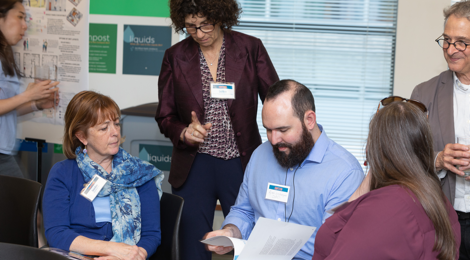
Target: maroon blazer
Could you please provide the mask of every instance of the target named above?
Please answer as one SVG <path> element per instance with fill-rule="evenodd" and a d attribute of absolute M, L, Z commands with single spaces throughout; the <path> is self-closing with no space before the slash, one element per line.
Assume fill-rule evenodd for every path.
<path fill-rule="evenodd" d="M 341 207 L 320 227 L 315 240 L 315 250 L 312 260 L 333 259 L 343 260 L 348 259 L 352 260 L 375 259 L 425 260 L 437 258 L 438 252 L 434 252 L 435 230 L 433 225 L 416 196 L 407 189 L 397 185 L 391 185 L 367 193 L 356 200 Z M 446 198 L 448 215 L 443 217 L 449 217 L 456 242 L 456 249 L 458 255 L 461 238 L 460 233 L 460 226 L 457 215 L 450 202 Z"/>
<path fill-rule="evenodd" d="M 180 135 L 184 128 L 191 123 L 191 111 L 195 111 L 201 123 L 204 118 L 204 112 L 201 75 L 198 44 L 189 36 L 188 38 L 174 45 L 165 52 L 158 83 L 159 93 L 159 102 L 155 118 L 162 133 L 171 140 L 174 146 L 169 179 L 170 184 L 175 188 L 182 186 L 186 179 L 196 154 L 198 147 L 186 145 L 180 141 Z M 232 124 L 243 167 L 244 170 L 252 153 L 262 142 L 256 120 L 258 104 L 258 94 L 263 102 L 268 88 L 279 79 L 267 52 L 260 39 L 233 31 L 224 33 L 226 53 L 225 61 L 226 65 L 226 82 L 235 82 L 236 100 L 228 100 L 228 111 Z"/>

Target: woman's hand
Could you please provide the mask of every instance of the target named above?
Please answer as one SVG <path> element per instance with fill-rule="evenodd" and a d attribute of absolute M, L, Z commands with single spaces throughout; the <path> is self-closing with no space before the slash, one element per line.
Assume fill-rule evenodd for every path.
<path fill-rule="evenodd" d="M 140 247 L 136 246 L 132 246 L 122 243 L 109 242 L 110 246 L 110 248 L 109 255 L 100 257 L 94 259 L 107 260 L 112 260 L 116 259 L 123 260 L 144 260 L 147 258 L 147 254 L 146 250 Z"/>
<path fill-rule="evenodd" d="M 116 260 L 144 260 L 147 258 L 147 254 L 146 250 L 140 247 L 136 246 L 131 246 L 124 243 L 96 240 L 84 237 L 85 236 L 79 236 L 71 243 L 69 250 L 72 251 L 87 255 L 97 255 L 101 257 L 95 259 Z"/>
<path fill-rule="evenodd" d="M 35 101 L 36 102 L 36 106 L 41 110 L 56 107 L 54 106 L 58 106 L 60 100 L 58 91 L 53 92 L 55 93 L 50 94 L 50 96 L 46 98 Z"/>
<path fill-rule="evenodd" d="M 29 83 L 27 89 L 22 93 L 27 96 L 28 96 L 29 100 L 33 101 L 36 100 L 46 99 L 48 98 L 57 91 L 58 91 L 58 88 L 53 88 L 56 86 L 61 82 L 55 82 L 51 83 L 51 80 L 44 80 L 46 81 L 41 81 L 34 83 Z"/>
<path fill-rule="evenodd" d="M 201 124 L 198 119 L 196 114 L 193 110 L 191 113 L 192 117 L 192 122 L 189 126 L 184 129 L 180 136 L 181 141 L 185 140 L 192 145 L 197 145 L 204 142 L 204 140 L 208 135 L 208 129 L 209 131 L 212 125 L 211 123 L 207 123 L 204 125 Z"/>

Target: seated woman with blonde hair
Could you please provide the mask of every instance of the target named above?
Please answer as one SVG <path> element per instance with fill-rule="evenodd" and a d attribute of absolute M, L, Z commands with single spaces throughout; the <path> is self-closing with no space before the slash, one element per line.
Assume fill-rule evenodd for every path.
<path fill-rule="evenodd" d="M 380 109 L 370 122 L 366 151 L 367 162 L 370 166 L 369 172 L 364 181 L 348 203 L 338 208 L 335 212 L 319 229 L 316 239 L 313 260 L 332 259 L 392 259 L 407 260 L 443 259 L 450 260 L 457 259 L 460 242 L 460 225 L 455 211 L 441 189 L 440 182 L 434 168 L 434 154 L 432 137 L 426 114 L 427 108 L 419 102 L 398 97 L 390 97 L 380 101 L 384 108 Z"/>
<path fill-rule="evenodd" d="M 91 91 L 81 91 L 70 101 L 65 114 L 64 152 L 68 159 L 54 165 L 50 172 L 44 193 L 43 206 L 46 237 L 50 246 L 87 255 L 102 256 L 98 259 L 116 259 L 127 260 L 148 258 L 155 252 L 161 241 L 159 192 L 161 196 L 162 172 L 149 163 L 132 156 L 120 147 L 120 109 L 111 98 Z M 99 177 L 104 179 L 105 186 L 99 187 L 95 181 Z M 93 192 L 97 193 L 96 199 L 88 196 Z M 97 187 L 96 192 L 91 186 Z"/>

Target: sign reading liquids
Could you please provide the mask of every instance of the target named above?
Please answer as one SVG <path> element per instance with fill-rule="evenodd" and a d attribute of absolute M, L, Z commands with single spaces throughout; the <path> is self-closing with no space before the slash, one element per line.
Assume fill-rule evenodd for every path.
<path fill-rule="evenodd" d="M 139 158 L 142 160 L 147 161 L 153 164 L 154 166 L 163 171 L 170 171 L 172 152 L 173 147 L 171 146 L 154 145 L 146 144 L 139 144 Z"/>

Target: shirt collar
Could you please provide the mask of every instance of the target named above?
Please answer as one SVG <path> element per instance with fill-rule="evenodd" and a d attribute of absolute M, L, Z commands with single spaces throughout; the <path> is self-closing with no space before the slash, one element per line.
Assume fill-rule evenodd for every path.
<path fill-rule="evenodd" d="M 300 168 L 301 168 L 308 162 L 310 162 L 321 163 L 323 159 L 327 149 L 329 145 L 329 139 L 325 132 L 320 124 L 317 124 L 321 132 L 320 136 L 315 143 L 309 154 L 305 160 L 301 163 Z"/>
<path fill-rule="evenodd" d="M 469 92 L 470 86 L 470 85 L 466 85 L 462 83 L 461 82 L 458 78 L 454 71 L 453 73 L 454 85 L 454 89 L 455 89 L 461 92 L 465 93 Z"/>

